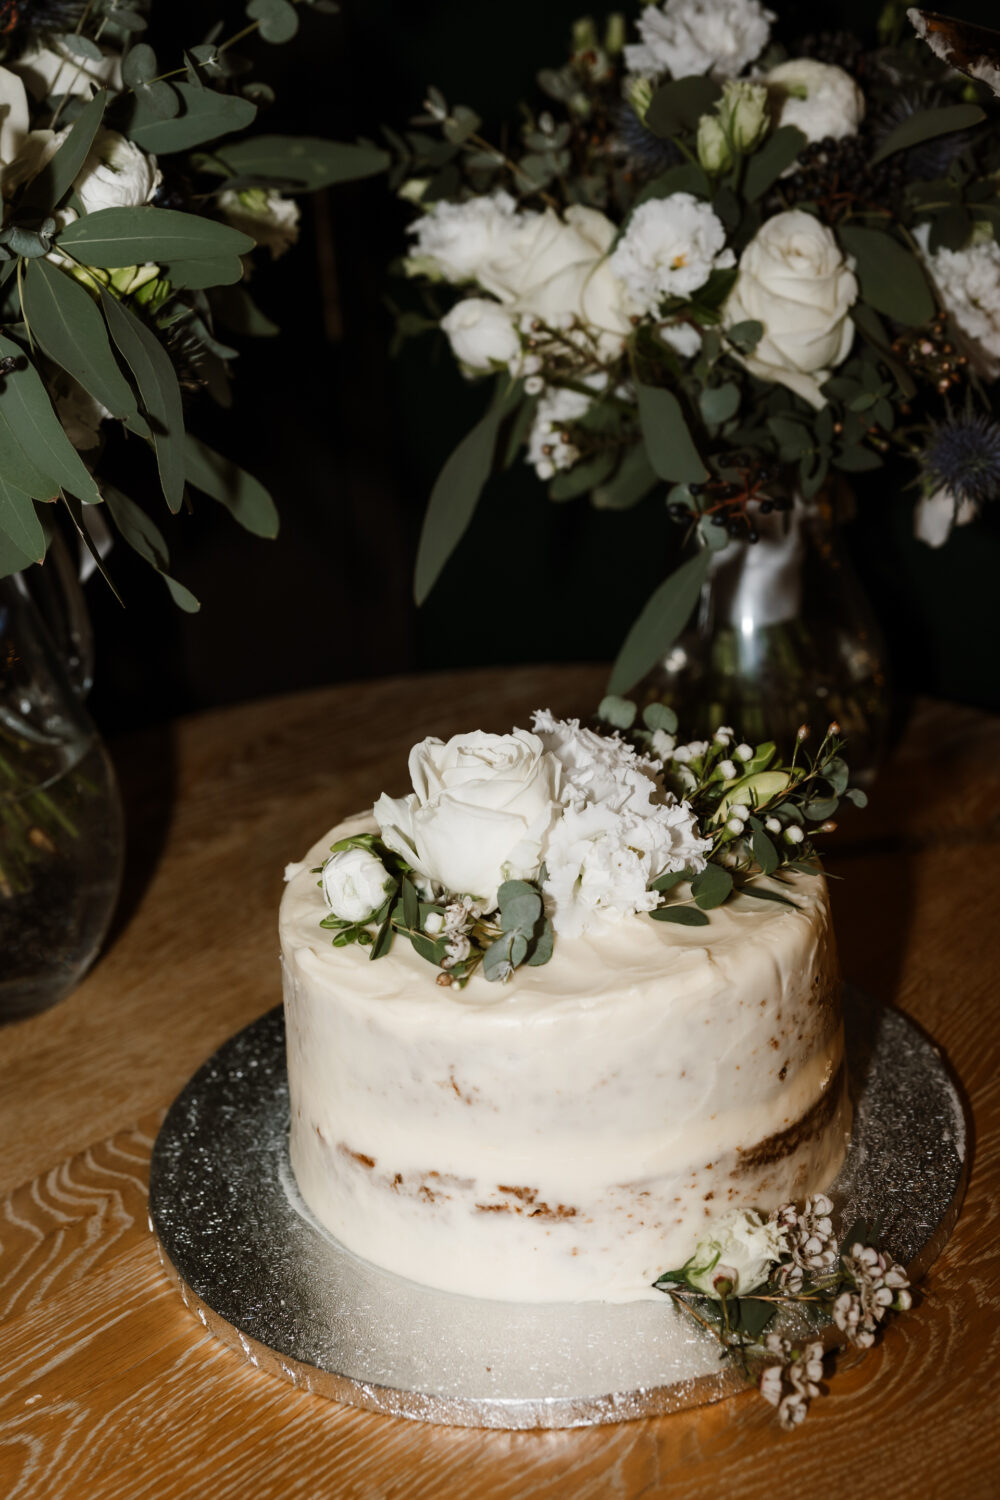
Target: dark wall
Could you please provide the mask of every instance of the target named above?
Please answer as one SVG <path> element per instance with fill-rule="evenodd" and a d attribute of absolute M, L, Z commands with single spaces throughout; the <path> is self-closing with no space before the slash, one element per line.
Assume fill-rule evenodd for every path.
<path fill-rule="evenodd" d="M 94 713 L 107 732 L 262 694 L 391 672 L 519 661 L 611 658 L 630 620 L 670 563 L 675 538 L 656 499 L 623 516 L 594 513 L 581 501 L 552 506 L 524 464 L 491 484 L 473 526 L 427 606 L 415 611 L 408 581 L 422 513 L 436 471 L 483 405 L 484 392 L 463 383 L 441 338 L 417 340 L 395 361 L 387 354 L 392 324 L 383 300 L 399 291 L 386 268 L 403 244 L 407 212 L 375 181 L 347 186 L 305 202 L 300 245 L 285 258 L 254 273 L 253 295 L 283 329 L 277 339 L 242 344 L 231 412 L 198 398 L 190 426 L 267 482 L 282 512 L 281 536 L 274 543 L 248 537 L 210 500 L 168 526 L 175 573 L 204 603 L 199 616 L 181 616 L 144 565 L 121 549 L 109 560 L 125 613 L 98 579 L 88 585 L 100 650 Z M 467 0 L 347 0 L 337 17 L 304 16 L 300 36 L 286 46 L 249 45 L 258 76 L 274 84 L 278 101 L 262 115 L 261 128 L 348 139 L 409 118 L 429 81 L 497 124 L 532 87 L 535 68 L 561 59 L 570 22 L 582 7 L 567 0 L 508 0 L 503 7 L 470 5 Z M 849 540 L 891 643 L 899 686 L 998 707 L 1000 688 L 990 649 L 996 634 L 991 596 L 1000 568 L 1000 518 L 990 515 L 933 553 L 910 536 L 912 500 L 879 477 L 869 487 Z M 202 0 L 158 1 L 152 37 L 163 63 L 202 35 L 209 9 Z M 823 7 L 823 24 L 872 25 L 877 8 L 865 3 Z M 816 6 L 778 3 L 789 40 L 814 25 Z M 988 20 L 993 0 L 954 6 L 966 19 Z M 227 34 L 242 25 L 241 4 L 210 7 L 227 18 Z M 141 498 L 161 518 L 152 478 Z"/>

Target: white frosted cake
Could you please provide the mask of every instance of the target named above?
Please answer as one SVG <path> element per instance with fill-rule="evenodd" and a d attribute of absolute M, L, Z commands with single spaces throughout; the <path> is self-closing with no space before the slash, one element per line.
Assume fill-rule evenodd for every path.
<path fill-rule="evenodd" d="M 319 923 L 330 910 L 316 871 L 335 842 L 378 829 L 369 814 L 333 828 L 291 871 L 280 913 L 291 1110 L 290 1158 L 302 1197 L 316 1219 L 347 1248 L 381 1268 L 449 1292 L 517 1301 L 628 1300 L 657 1296 L 650 1284 L 667 1268 L 682 1264 L 710 1220 L 733 1206 L 765 1210 L 827 1187 L 843 1159 L 849 1125 L 838 970 L 823 877 L 785 873 L 780 888 L 796 907 L 734 894 L 700 927 L 650 920 L 645 911 L 556 936 L 553 958 L 494 984 L 477 970 L 463 988 L 454 987 L 401 938 L 374 963 L 360 944 L 335 947 Z"/>

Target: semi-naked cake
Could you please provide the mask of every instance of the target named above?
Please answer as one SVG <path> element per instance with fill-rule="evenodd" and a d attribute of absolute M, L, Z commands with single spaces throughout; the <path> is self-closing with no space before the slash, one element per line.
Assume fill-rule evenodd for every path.
<path fill-rule="evenodd" d="M 624 1301 L 657 1296 L 650 1285 L 665 1269 L 682 1264 L 712 1219 L 735 1206 L 768 1209 L 826 1188 L 843 1160 L 849 1127 L 838 968 L 823 877 L 786 873 L 780 887 L 796 907 L 735 895 L 698 928 L 651 920 L 643 913 L 574 936 L 558 933 L 550 962 L 517 969 L 504 984 L 474 974 L 464 988 L 442 986 L 408 942 L 399 940 L 375 963 L 364 946 L 333 947 L 320 922 L 328 910 L 316 872 L 336 842 L 377 828 L 368 815 L 344 822 L 317 843 L 287 883 L 280 916 L 291 1111 L 290 1157 L 301 1195 L 312 1214 L 342 1245 L 377 1266 L 447 1292 L 515 1301 Z"/>

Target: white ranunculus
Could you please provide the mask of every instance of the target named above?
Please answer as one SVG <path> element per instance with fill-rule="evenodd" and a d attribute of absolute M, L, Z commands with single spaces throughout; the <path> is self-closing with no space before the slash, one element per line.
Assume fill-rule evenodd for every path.
<path fill-rule="evenodd" d="M 1000 245 L 992 236 L 975 240 L 965 248 L 955 251 L 942 248 L 931 254 L 929 248 L 930 224 L 918 225 L 914 233 L 945 306 L 963 339 L 963 347 L 977 373 L 990 381 L 1000 376 Z"/>
<path fill-rule="evenodd" d="M 118 132 L 102 128 L 98 131 L 85 162 L 73 184 L 87 214 L 111 207 L 136 207 L 148 203 L 155 193 L 162 179 L 155 156 L 148 155 Z"/>
<path fill-rule="evenodd" d="M 414 792 L 401 800 L 382 795 L 373 810 L 386 845 L 397 852 L 420 874 L 450 894 L 475 896 L 487 911 L 496 907 L 498 885 L 509 879 L 534 879 L 539 871 L 548 834 L 560 811 L 560 765 L 534 734 L 518 730 L 504 736 L 477 732 L 455 736 L 446 743 L 431 737 L 413 748 L 408 762 Z"/>
<path fill-rule="evenodd" d="M 517 205 L 507 192 L 498 192 L 455 203 L 439 199 L 409 230 L 414 239 L 413 253 L 407 262 L 407 270 L 413 274 L 434 274 L 456 285 L 481 279 L 481 272 L 505 253 L 516 224 Z"/>
<path fill-rule="evenodd" d="M 740 257 L 738 278 L 723 310 L 727 326 L 753 319 L 762 323 L 765 332 L 752 354 L 740 357 L 751 373 L 764 380 L 783 384 L 818 409 L 826 403 L 820 387 L 850 351 L 855 331 L 848 312 L 858 296 L 858 283 L 831 230 L 804 210 L 789 210 L 767 219 Z"/>
<path fill-rule="evenodd" d="M 470 371 L 478 373 L 487 372 L 497 366 L 518 367 L 521 355 L 521 340 L 509 311 L 497 302 L 482 298 L 466 298 L 456 304 L 441 321 L 441 327 L 448 337 L 457 360 Z"/>
<path fill-rule="evenodd" d="M 934 548 L 944 545 L 955 526 L 966 525 L 975 519 L 978 513 L 975 504 L 967 499 L 959 501 L 944 487 L 932 494 L 923 496 L 918 500 L 914 514 L 914 534 L 917 539 Z"/>
<path fill-rule="evenodd" d="M 656 313 L 666 296 L 688 297 L 705 284 L 713 269 L 730 267 L 736 263 L 732 249 L 727 248 L 725 227 L 710 206 L 686 192 L 678 192 L 664 198 L 648 200 L 637 207 L 609 262 L 612 272 L 622 281 L 636 305 L 643 313 Z"/>
<path fill-rule="evenodd" d="M 330 854 L 322 867 L 321 882 L 324 898 L 334 916 L 349 922 L 368 922 L 384 903 L 394 884 L 385 867 L 374 853 L 362 847 L 353 847 Z"/>
<path fill-rule="evenodd" d="M 96 447 L 100 440 L 100 428 L 103 421 L 112 417 L 112 412 L 85 390 L 83 386 L 66 372 L 58 370 L 50 383 L 57 415 L 69 440 L 78 451 L 86 452 Z"/>
<path fill-rule="evenodd" d="M 550 480 L 557 471 L 571 468 L 580 456 L 579 451 L 573 443 L 564 441 L 561 435 L 565 425 L 581 418 L 591 405 L 590 399 L 581 392 L 562 387 L 551 387 L 545 391 L 538 403 L 526 447 L 525 460 L 535 468 L 537 476 L 544 481 Z"/>
<path fill-rule="evenodd" d="M 652 78 L 668 71 L 675 79 L 708 72 L 717 77 L 735 76 L 757 58 L 767 45 L 774 14 L 755 0 L 665 0 L 661 7 L 646 5 L 637 24 L 642 43 L 624 48 L 626 67 L 632 72 Z"/>
<path fill-rule="evenodd" d="M 865 112 L 865 102 L 862 90 L 844 69 L 809 58 L 793 58 L 765 72 L 763 79 L 776 105 L 776 125 L 797 127 L 810 143 L 827 138 L 840 139 L 857 133 Z"/>
<path fill-rule="evenodd" d="M 252 188 L 235 191 L 227 189 L 218 195 L 217 205 L 223 216 L 230 225 L 253 238 L 259 246 L 269 249 L 273 260 L 277 259 L 297 242 L 299 235 L 300 208 L 296 200 L 269 189 Z"/>
<path fill-rule="evenodd" d="M 38 99 L 67 94 L 89 98 L 92 92 L 92 85 L 117 91 L 122 89 L 121 55 L 112 52 L 104 53 L 99 60 L 74 56 L 55 47 L 41 47 L 23 53 L 17 60 L 14 67 L 34 97 Z"/>
<path fill-rule="evenodd" d="M 786 1249 L 784 1232 L 777 1224 L 765 1223 L 753 1210 L 733 1209 L 719 1218 L 700 1242 L 684 1269 L 687 1282 L 707 1296 L 720 1299 L 722 1290 L 715 1285 L 721 1279 L 730 1284 L 727 1295 L 745 1295 L 765 1283 L 772 1267 Z"/>

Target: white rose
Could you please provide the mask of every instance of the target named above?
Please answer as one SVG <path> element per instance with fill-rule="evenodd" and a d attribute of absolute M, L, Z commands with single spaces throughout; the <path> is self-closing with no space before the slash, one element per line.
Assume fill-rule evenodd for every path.
<path fill-rule="evenodd" d="M 89 98 L 92 92 L 91 84 L 101 88 L 107 87 L 116 92 L 122 90 L 121 56 L 116 53 L 105 53 L 98 60 L 73 56 L 56 48 L 44 47 L 30 50 L 19 57 L 14 66 L 34 97 L 39 99 L 66 94 Z"/>
<path fill-rule="evenodd" d="M 457 284 L 481 279 L 480 272 L 505 252 L 515 225 L 516 202 L 508 193 L 500 192 L 457 203 L 439 200 L 408 230 L 414 237 L 414 252 L 405 265 L 410 274 L 435 274 L 450 282 Z"/>
<path fill-rule="evenodd" d="M 321 883 L 325 901 L 335 916 L 347 922 L 367 922 L 384 903 L 394 883 L 382 863 L 370 850 L 360 847 L 353 847 L 330 854 L 322 868 Z"/>
<path fill-rule="evenodd" d="M 633 212 L 627 228 L 609 262 L 611 270 L 621 279 L 639 310 L 655 314 L 666 296 L 688 297 L 706 283 L 713 269 L 734 266 L 736 256 L 726 246 L 726 228 L 708 204 L 683 191 L 664 198 L 645 201 Z"/>
<path fill-rule="evenodd" d="M 865 112 L 864 94 L 854 80 L 844 69 L 808 58 L 796 58 L 777 65 L 762 76 L 776 104 L 776 125 L 798 127 L 810 143 L 828 138 L 839 139 L 857 133 Z"/>
<path fill-rule="evenodd" d="M 700 1242 L 684 1269 L 687 1282 L 708 1296 L 719 1299 L 722 1293 L 714 1284 L 721 1279 L 731 1283 L 731 1294 L 744 1295 L 759 1287 L 768 1279 L 771 1267 L 786 1249 L 784 1234 L 778 1225 L 763 1222 L 760 1216 L 751 1210 L 735 1209 L 722 1216 Z"/>
<path fill-rule="evenodd" d="M 270 250 L 272 259 L 277 259 L 297 242 L 299 235 L 300 208 L 294 198 L 287 197 L 271 190 L 253 188 L 236 191 L 227 189 L 218 195 L 217 206 L 229 224 L 252 237 L 258 245 Z"/>
<path fill-rule="evenodd" d="M 496 302 L 480 298 L 467 298 L 456 304 L 441 321 L 441 327 L 448 337 L 457 360 L 470 371 L 486 372 L 498 365 L 514 367 L 520 362 L 521 341 L 509 312 Z"/>
<path fill-rule="evenodd" d="M 644 8 L 638 22 L 641 43 L 624 48 L 626 67 L 632 72 L 647 76 L 657 76 L 668 71 L 675 79 L 709 72 L 718 77 L 734 76 L 757 58 L 767 45 L 774 15 L 756 0 L 666 0 L 660 9 L 651 5 Z"/>
<path fill-rule="evenodd" d="M 118 132 L 102 128 L 98 131 L 90 151 L 74 183 L 75 189 L 87 214 L 111 207 L 132 207 L 144 205 L 152 198 L 162 179 L 155 156 L 148 155 Z"/>
<path fill-rule="evenodd" d="M 819 387 L 849 354 L 855 331 L 848 312 L 858 296 L 858 285 L 851 266 L 842 253 L 831 230 L 803 210 L 789 210 L 767 219 L 740 257 L 738 278 L 723 310 L 727 326 L 753 319 L 762 323 L 765 332 L 752 354 L 740 357 L 749 371 L 763 380 L 782 383 L 818 409 L 826 403 Z"/>
<path fill-rule="evenodd" d="M 966 525 L 975 519 L 978 513 L 975 504 L 967 499 L 959 501 L 944 487 L 932 494 L 923 496 L 918 500 L 914 514 L 914 536 L 928 546 L 938 548 L 946 542 L 955 526 Z"/>
<path fill-rule="evenodd" d="M 414 793 L 398 801 L 383 795 L 375 805 L 374 814 L 386 845 L 400 854 L 420 874 L 440 886 L 449 894 L 475 896 L 487 911 L 495 908 L 499 884 L 508 879 L 532 879 L 539 873 L 544 842 L 559 812 L 559 765 L 534 734 L 518 730 L 503 736 L 475 732 L 454 737 L 446 743 L 431 737 L 413 748 L 408 762 Z"/>

